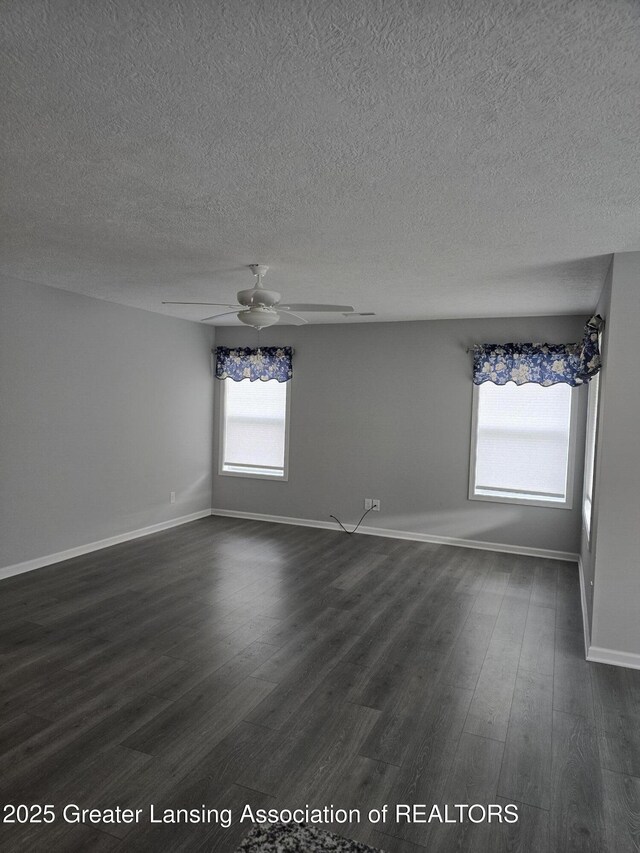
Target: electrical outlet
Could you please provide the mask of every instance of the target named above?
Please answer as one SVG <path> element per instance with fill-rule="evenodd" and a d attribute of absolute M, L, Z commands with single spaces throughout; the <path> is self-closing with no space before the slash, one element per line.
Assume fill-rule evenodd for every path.
<path fill-rule="evenodd" d="M 175 504 L 176 502 L 176 493 L 175 491 L 171 491 L 170 494 L 170 502 L 171 504 Z"/>
<path fill-rule="evenodd" d="M 372 499 L 372 509 L 373 511 L 377 511 L 379 512 L 381 507 L 381 503 L 380 499 Z"/>
<path fill-rule="evenodd" d="M 372 499 L 370 498 L 365 498 L 364 501 L 364 510 L 368 510 L 372 509 Z"/>

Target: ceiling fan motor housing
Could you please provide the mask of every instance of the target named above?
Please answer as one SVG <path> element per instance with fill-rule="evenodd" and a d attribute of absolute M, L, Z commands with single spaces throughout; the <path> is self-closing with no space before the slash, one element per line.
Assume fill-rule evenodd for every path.
<path fill-rule="evenodd" d="M 237 293 L 237 300 L 239 304 L 248 307 L 261 305 L 267 307 L 272 307 L 278 304 L 281 298 L 281 294 L 277 292 L 265 289 L 261 287 L 257 287 L 252 289 L 242 290 Z"/>

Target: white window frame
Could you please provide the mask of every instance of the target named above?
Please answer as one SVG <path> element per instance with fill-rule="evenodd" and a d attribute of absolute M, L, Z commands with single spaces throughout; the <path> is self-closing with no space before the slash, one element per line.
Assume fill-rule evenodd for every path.
<path fill-rule="evenodd" d="M 598 428 L 600 401 L 600 372 L 598 372 L 588 384 L 588 401 L 585 446 L 584 478 L 582 502 L 582 517 L 588 546 L 591 546 L 593 519 L 593 508 L 596 479 L 596 471 Z M 590 449 L 593 445 L 593 455 L 590 457 Z"/>
<path fill-rule="evenodd" d="M 575 466 L 578 399 L 578 395 L 575 388 L 571 388 L 571 398 L 568 455 L 566 479 L 566 496 L 564 501 L 547 498 L 537 498 L 529 496 L 509 495 L 495 495 L 476 493 L 475 488 L 476 459 L 477 455 L 477 425 L 480 385 L 473 383 L 471 431 L 471 441 L 469 475 L 469 499 L 473 500 L 564 509 L 573 509 L 573 503 Z"/>
<path fill-rule="evenodd" d="M 220 403 L 219 424 L 218 475 L 223 476 L 237 477 L 284 482 L 288 482 L 289 464 L 288 466 L 289 454 L 290 407 L 292 379 L 288 380 L 285 384 L 285 430 L 283 474 L 269 474 L 256 471 L 242 470 L 232 471 L 224 469 L 225 443 L 226 439 L 225 420 L 226 396 L 227 383 L 234 382 L 229 378 L 220 381 L 221 386 L 219 401 Z"/>

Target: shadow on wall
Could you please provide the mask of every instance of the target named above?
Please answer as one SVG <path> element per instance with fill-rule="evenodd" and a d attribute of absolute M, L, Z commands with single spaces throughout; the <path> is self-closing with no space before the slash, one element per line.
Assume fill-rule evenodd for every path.
<path fill-rule="evenodd" d="M 362 524 L 390 530 L 397 530 L 437 537 L 494 543 L 502 543 L 518 547 L 533 547 L 573 553 L 577 551 L 577 545 L 571 545 L 572 537 L 567 534 L 567 525 L 573 526 L 574 520 L 570 512 L 558 509 L 527 506 L 523 507 L 496 503 L 483 506 L 481 502 L 473 502 L 474 506 L 465 511 L 457 509 L 405 514 L 391 514 L 372 519 L 370 513 Z M 574 537 L 577 544 L 579 534 L 577 529 Z"/>
<path fill-rule="evenodd" d="M 411 532 L 471 539 L 511 526 L 520 519 L 520 507 L 501 505 L 502 510 L 499 524 L 496 524 L 496 513 L 490 508 L 473 509 L 466 513 L 458 509 L 423 512 L 418 513 L 385 515 L 377 526 L 384 527 L 395 530 L 406 530 Z M 372 519 L 370 513 L 366 518 L 369 525 L 376 518 Z"/>
<path fill-rule="evenodd" d="M 154 484 L 154 491 L 153 504 L 142 511 L 132 507 L 125 509 L 115 524 L 110 525 L 114 529 L 106 532 L 103 536 L 116 535 L 123 531 L 117 526 L 126 520 L 125 530 L 135 530 L 143 528 L 151 524 L 191 513 L 205 510 L 210 508 L 211 480 L 210 474 L 206 472 L 192 479 L 186 486 L 180 487 L 179 483 L 175 484 L 176 488 L 172 489 L 172 485 L 170 477 L 162 480 L 167 483 L 166 492 L 164 483 L 160 485 Z M 171 491 L 175 491 L 176 499 L 175 503 L 171 502 Z M 150 481 L 152 475 L 147 475 Z"/>
<path fill-rule="evenodd" d="M 178 491 L 178 498 L 187 502 L 197 500 L 201 498 L 204 492 L 206 492 L 209 488 L 211 476 L 209 473 L 205 472 L 194 480 L 185 488 Z"/>

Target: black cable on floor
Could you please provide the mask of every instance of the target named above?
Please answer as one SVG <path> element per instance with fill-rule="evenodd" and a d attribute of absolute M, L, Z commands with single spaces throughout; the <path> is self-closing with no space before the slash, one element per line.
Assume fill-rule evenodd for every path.
<path fill-rule="evenodd" d="M 330 515 L 329 517 L 334 519 L 340 526 L 347 535 L 353 535 L 357 530 L 365 517 L 373 508 L 373 506 L 363 512 L 362 516 L 356 526 L 352 531 L 348 531 L 341 522 L 335 515 Z"/>

